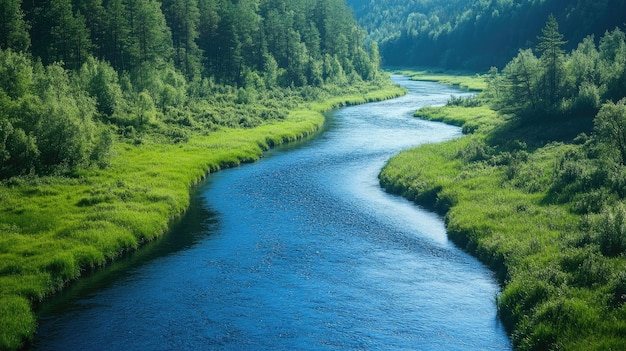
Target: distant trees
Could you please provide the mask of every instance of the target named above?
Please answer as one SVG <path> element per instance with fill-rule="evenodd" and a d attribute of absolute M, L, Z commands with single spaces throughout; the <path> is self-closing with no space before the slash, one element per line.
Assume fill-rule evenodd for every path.
<path fill-rule="evenodd" d="M 21 52 L 26 51 L 30 46 L 29 26 L 25 20 L 20 4 L 21 4 L 21 0 L 0 0 L 0 34 L 0 49 L 6 49 L 11 48 L 16 51 Z"/>
<path fill-rule="evenodd" d="M 492 66 L 503 67 L 520 48 L 524 49 L 534 46 L 547 17 L 552 13 L 573 45 L 592 33 L 597 39 L 606 31 L 625 24 L 622 13 L 626 13 L 626 0 L 586 0 L 564 1 L 550 0 L 494 1 L 453 0 L 443 1 L 421 0 L 347 0 L 348 5 L 353 7 L 360 24 L 367 29 L 371 39 L 379 42 L 384 63 L 388 65 L 415 66 L 436 66 L 453 69 L 487 70 Z M 565 50 L 572 50 L 572 46 L 564 46 Z"/>
<path fill-rule="evenodd" d="M 0 177 L 37 173 L 48 173 L 63 169 L 100 162 L 106 155 L 110 141 L 107 131 L 97 126 L 94 120 L 96 113 L 96 102 L 79 88 L 74 79 L 58 64 L 45 67 L 35 66 L 24 55 L 9 51 L 0 51 L 0 76 L 8 78 L 0 80 Z"/>

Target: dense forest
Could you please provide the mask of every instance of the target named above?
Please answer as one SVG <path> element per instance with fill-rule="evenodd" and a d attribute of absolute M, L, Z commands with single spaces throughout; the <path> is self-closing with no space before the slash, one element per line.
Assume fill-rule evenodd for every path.
<path fill-rule="evenodd" d="M 364 47 L 365 32 L 357 26 L 344 1 L 332 0 L 146 0 L 58 0 L 36 1 L 0 0 L 0 178 L 31 174 L 50 174 L 61 170 L 96 164 L 104 164 L 115 135 L 132 138 L 151 129 L 173 140 L 184 139 L 189 126 L 210 130 L 223 125 L 255 126 L 265 120 L 280 118 L 286 113 L 275 107 L 246 108 L 247 113 L 241 113 L 239 106 L 251 103 L 277 91 L 307 87 L 311 96 L 316 88 L 342 85 L 376 79 L 379 58 L 376 46 Z"/>
<path fill-rule="evenodd" d="M 568 34 L 568 45 L 564 48 L 571 49 L 585 37 L 593 34 L 598 39 L 604 32 L 625 25 L 626 0 L 582 0 L 570 1 L 532 0 L 515 1 L 511 0 L 452 0 L 448 1 L 426 0 L 347 0 L 348 4 L 352 6 L 360 24 L 366 29 L 373 40 L 378 41 L 384 64 L 399 66 L 437 66 L 450 69 L 488 70 L 492 66 L 502 67 L 521 48 L 530 48 L 537 44 L 537 39 L 548 15 L 553 14 L 564 33 Z"/>

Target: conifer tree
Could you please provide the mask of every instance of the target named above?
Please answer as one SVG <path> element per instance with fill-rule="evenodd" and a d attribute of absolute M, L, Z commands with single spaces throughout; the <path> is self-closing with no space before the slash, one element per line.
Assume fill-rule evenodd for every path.
<path fill-rule="evenodd" d="M 200 13 L 197 0 L 162 0 L 163 11 L 172 34 L 174 53 L 174 59 L 176 67 L 180 69 L 189 80 L 199 75 L 200 71 L 201 53 L 196 41 L 199 35 L 198 29 L 200 18 Z"/>
<path fill-rule="evenodd" d="M 11 49 L 18 52 L 26 51 L 30 45 L 30 37 L 28 31 L 29 27 L 24 19 L 24 15 L 20 6 L 22 1 L 18 0 L 0 0 L 0 34 L 0 49 Z"/>
<path fill-rule="evenodd" d="M 558 24 L 554 16 L 550 15 L 545 27 L 542 30 L 542 35 L 538 37 L 540 41 L 537 47 L 538 52 L 542 55 L 540 58 L 544 69 L 543 76 L 544 91 L 543 96 L 544 103 L 552 107 L 559 99 L 564 77 L 564 52 L 562 48 L 566 43 L 563 39 L 563 35 L 559 33 Z"/>

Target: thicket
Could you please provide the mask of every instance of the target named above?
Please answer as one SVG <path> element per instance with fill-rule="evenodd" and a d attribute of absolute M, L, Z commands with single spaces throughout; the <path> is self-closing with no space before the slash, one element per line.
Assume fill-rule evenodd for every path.
<path fill-rule="evenodd" d="M 553 13 L 571 42 L 566 48 L 570 50 L 585 37 L 592 34 L 599 38 L 607 30 L 623 26 L 626 0 L 579 0 L 566 2 L 558 0 L 480 0 L 453 0 L 447 1 L 425 0 L 346 0 L 354 9 L 358 21 L 368 32 L 371 39 L 379 42 L 384 64 L 408 67 L 422 66 L 485 71 L 492 66 L 503 67 L 520 48 L 534 47 L 547 16 Z"/>
<path fill-rule="evenodd" d="M 626 348 L 626 176 L 625 162 L 626 92 L 626 40 L 623 32 L 618 28 L 607 32 L 597 41 L 590 35 L 568 54 L 563 48 L 565 40 L 559 31 L 556 19 L 550 16 L 542 32 L 536 50 L 524 49 L 500 72 L 494 68 L 484 77 L 489 87 L 475 99 L 454 99 L 445 107 L 422 109 L 416 112 L 417 116 L 462 125 L 467 135 L 460 139 L 435 146 L 429 145 L 405 152 L 392 159 L 380 174 L 381 185 L 444 213 L 450 238 L 494 269 L 504 286 L 497 302 L 500 316 L 511 334 L 515 348 L 521 350 L 618 350 Z M 474 106 L 478 100 L 487 104 Z"/>

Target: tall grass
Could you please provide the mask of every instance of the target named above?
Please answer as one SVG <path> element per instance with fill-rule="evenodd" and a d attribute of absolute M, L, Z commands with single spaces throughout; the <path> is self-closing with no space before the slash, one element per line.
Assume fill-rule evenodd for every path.
<path fill-rule="evenodd" d="M 561 158 L 577 147 L 573 144 L 560 142 L 527 145 L 529 130 L 508 129 L 505 136 L 501 131 L 508 119 L 485 107 L 448 107 L 420 109 L 416 114 L 423 118 L 441 120 L 463 126 L 476 125 L 470 133 L 459 139 L 436 145 L 425 145 L 401 153 L 390 160 L 379 175 L 381 185 L 388 190 L 435 209 L 445 215 L 449 238 L 493 269 L 504 287 L 498 301 L 499 315 L 510 333 L 516 350 L 626 350 L 626 259 L 623 255 L 608 255 L 601 250 L 605 232 L 595 233 L 593 228 L 605 228 L 601 224 L 609 218 L 618 225 L 619 208 L 610 213 L 584 216 L 572 211 L 572 204 L 550 201 L 550 189 Z M 616 230 L 623 234 L 623 225 Z"/>
<path fill-rule="evenodd" d="M 304 138 L 317 132 L 324 123 L 323 111 L 339 106 L 383 99 L 403 94 L 403 90 L 394 84 L 360 86 L 342 95 L 314 102 L 294 104 L 284 119 L 271 119 L 253 128 L 218 128 L 214 130 L 186 131 L 186 138 L 176 143 L 162 143 L 145 138 L 137 142 L 131 138 L 126 142 L 115 143 L 109 166 L 103 169 L 78 170 L 69 176 L 31 177 L 13 178 L 0 185 L 0 349 L 17 349 L 32 340 L 36 329 L 35 304 L 63 288 L 69 282 L 78 278 L 86 271 L 100 268 L 129 250 L 136 250 L 144 243 L 160 236 L 168 230 L 169 225 L 185 211 L 190 201 L 190 188 L 210 173 L 221 169 L 255 161 L 270 147 Z"/>

